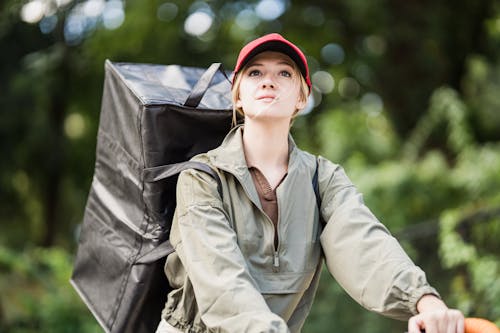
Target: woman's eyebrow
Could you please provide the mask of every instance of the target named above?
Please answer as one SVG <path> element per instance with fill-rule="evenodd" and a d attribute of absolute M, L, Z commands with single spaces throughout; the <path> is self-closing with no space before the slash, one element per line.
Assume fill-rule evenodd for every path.
<path fill-rule="evenodd" d="M 292 63 L 288 61 L 284 60 L 279 62 L 278 61 L 278 65 L 286 65 L 292 67 L 293 67 Z M 253 63 L 251 63 L 247 66 L 249 67 L 256 66 L 265 66 L 261 63 L 257 62 Z"/>
<path fill-rule="evenodd" d="M 292 63 L 291 63 L 287 61 L 282 61 L 277 64 L 284 65 L 285 65 L 289 67 L 293 68 L 293 67 Z"/>
<path fill-rule="evenodd" d="M 259 63 L 251 63 L 247 66 L 249 67 L 256 66 L 263 66 L 263 64 Z"/>

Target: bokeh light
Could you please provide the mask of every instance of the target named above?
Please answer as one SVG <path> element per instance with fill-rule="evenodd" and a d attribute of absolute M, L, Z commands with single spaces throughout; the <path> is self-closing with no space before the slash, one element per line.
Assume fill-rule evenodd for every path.
<path fill-rule="evenodd" d="M 271 21 L 276 19 L 280 17 L 284 13 L 286 9 L 286 5 L 284 1 L 280 0 L 261 0 L 257 5 L 255 9 L 256 14 L 262 19 L 267 21 Z"/>
<path fill-rule="evenodd" d="M 184 30 L 189 34 L 193 36 L 200 36 L 204 34 L 209 30 L 212 25 L 213 21 L 213 16 L 205 11 L 196 11 L 188 16 L 184 24 Z"/>
<path fill-rule="evenodd" d="M 158 19 L 165 22 L 169 22 L 173 20 L 177 16 L 178 12 L 178 9 L 177 5 L 173 3 L 168 2 L 160 5 L 157 10 L 157 15 Z"/>
<path fill-rule="evenodd" d="M 334 79 L 331 74 L 325 71 L 318 71 L 313 74 L 311 79 L 313 84 L 321 93 L 326 94 L 331 93 L 335 87 L 335 83 Z"/>
<path fill-rule="evenodd" d="M 79 44 L 91 31 L 95 30 L 97 24 L 101 22 L 106 29 L 116 29 L 124 22 L 125 16 L 123 2 L 120 0 L 112 0 L 108 1 L 102 0 L 89 0 L 76 4 L 67 15 L 64 28 L 64 37 L 66 42 L 71 45 Z M 51 33 L 56 27 L 59 20 L 57 10 L 68 5 L 73 0 L 33 0 L 22 6 L 20 13 L 21 19 L 25 22 L 32 24 L 38 23 L 41 32 L 45 34 Z"/>
<path fill-rule="evenodd" d="M 365 112 L 372 116 L 376 116 L 380 114 L 382 112 L 383 108 L 383 103 L 382 99 L 379 95 L 375 93 L 369 92 L 370 93 L 366 93 L 361 97 L 360 102 L 361 109 Z"/>
<path fill-rule="evenodd" d="M 64 131 L 67 137 L 71 139 L 77 139 L 82 137 L 85 133 L 86 127 L 85 120 L 80 113 L 71 113 L 65 118 L 64 123 Z"/>
<path fill-rule="evenodd" d="M 55 28 L 58 22 L 58 19 L 56 15 L 52 15 L 50 16 L 45 16 L 39 23 L 39 27 L 41 32 L 45 34 L 51 33 Z"/>
<path fill-rule="evenodd" d="M 116 29 L 122 25 L 125 19 L 125 13 L 122 1 L 117 0 L 106 1 L 106 5 L 102 14 L 102 20 L 104 27 L 110 30 Z"/>
<path fill-rule="evenodd" d="M 341 64 L 344 60 L 345 54 L 343 48 L 338 44 L 334 43 L 330 43 L 326 45 L 321 49 L 321 55 L 324 61 L 330 64 L 336 65 Z"/>
<path fill-rule="evenodd" d="M 385 39 L 379 36 L 375 35 L 371 35 L 369 36 L 364 38 L 363 43 L 364 48 L 370 53 L 374 55 L 380 56 L 381 55 L 385 52 L 386 47 L 386 43 Z"/>
<path fill-rule="evenodd" d="M 249 9 L 245 9 L 241 11 L 240 11 L 236 17 L 235 22 L 238 26 L 239 27 L 244 30 L 250 31 L 256 28 L 261 21 L 259 17 L 257 15 L 254 10 Z"/>
<path fill-rule="evenodd" d="M 86 17 L 79 11 L 74 11 L 68 15 L 64 29 L 64 36 L 67 43 L 71 45 L 79 43 L 83 38 L 86 28 Z"/>
<path fill-rule="evenodd" d="M 90 17 L 96 17 L 100 16 L 103 12 L 105 8 L 105 1 L 103 0 L 87 0 L 83 5 L 83 10 L 82 10 L 84 15 Z"/>
<path fill-rule="evenodd" d="M 36 0 L 26 3 L 21 9 L 20 16 L 23 21 L 29 23 L 38 23 L 44 17 L 47 6 L 45 2 L 40 0 Z"/>
<path fill-rule="evenodd" d="M 47 33 L 53 31 L 54 18 L 57 13 L 57 10 L 71 3 L 74 0 L 33 0 L 24 4 L 21 8 L 20 12 L 20 16 L 23 21 L 27 23 L 34 24 L 38 23 L 45 19 L 49 19 L 40 25 L 40 28 L 43 33 Z M 104 0 L 88 0 L 93 2 L 100 1 L 104 2 Z"/>
<path fill-rule="evenodd" d="M 344 77 L 346 78 L 342 78 L 339 82 L 338 89 L 340 96 L 341 96 L 348 99 L 356 98 L 358 95 L 360 90 L 360 86 L 358 82 L 358 81 L 353 78 L 349 77 Z"/>

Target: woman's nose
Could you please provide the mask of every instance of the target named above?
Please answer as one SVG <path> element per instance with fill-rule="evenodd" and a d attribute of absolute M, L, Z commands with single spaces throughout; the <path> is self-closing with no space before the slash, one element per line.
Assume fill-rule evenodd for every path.
<path fill-rule="evenodd" d="M 275 88 L 276 86 L 276 84 L 273 79 L 270 75 L 265 75 L 262 79 L 261 83 L 261 87 L 264 88 Z"/>

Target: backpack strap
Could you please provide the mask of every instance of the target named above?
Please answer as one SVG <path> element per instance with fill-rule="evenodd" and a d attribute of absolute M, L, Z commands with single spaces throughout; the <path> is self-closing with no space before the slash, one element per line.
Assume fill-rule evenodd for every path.
<path fill-rule="evenodd" d="M 186 161 L 173 164 L 164 165 L 145 169 L 143 171 L 143 178 L 145 182 L 156 182 L 174 176 L 179 175 L 183 170 L 193 169 L 201 171 L 208 174 L 217 181 L 217 190 L 222 198 L 222 184 L 217 172 L 205 163 L 193 161 Z M 175 251 L 169 240 L 167 239 L 151 251 L 144 254 L 135 261 L 139 264 L 146 264 L 154 262 L 169 255 L 170 254 Z"/>
<path fill-rule="evenodd" d="M 321 205 L 321 199 L 319 189 L 318 172 L 319 166 L 319 162 L 317 157 L 316 159 L 316 166 L 312 182 L 314 192 L 316 197 L 316 201 L 319 212 L 319 217 L 320 223 L 323 228 L 326 226 L 326 223 L 321 215 L 321 209 L 320 211 Z"/>
<path fill-rule="evenodd" d="M 201 162 L 191 161 L 186 161 L 177 163 L 165 165 L 144 169 L 143 174 L 143 178 L 145 182 L 154 182 L 162 180 L 179 174 L 184 170 L 193 169 L 201 171 L 206 173 L 216 180 L 217 184 L 217 189 L 222 198 L 222 184 L 220 178 L 215 170 L 206 164 Z"/>

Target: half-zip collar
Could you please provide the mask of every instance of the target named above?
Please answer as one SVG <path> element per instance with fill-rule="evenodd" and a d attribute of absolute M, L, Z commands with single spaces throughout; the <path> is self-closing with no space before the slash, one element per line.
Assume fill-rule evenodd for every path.
<path fill-rule="evenodd" d="M 207 153 L 210 162 L 214 166 L 231 174 L 238 180 L 252 203 L 258 207 L 264 213 L 257 190 L 245 158 L 243 144 L 243 124 L 232 130 L 226 137 L 222 144 L 217 148 Z M 277 197 L 278 207 L 278 221 L 276 226 L 267 215 L 266 218 L 269 222 L 269 226 L 272 230 L 273 237 L 270 241 L 269 246 L 271 251 L 273 271 L 278 273 L 280 269 L 280 228 L 281 230 L 280 214 L 281 208 L 279 202 L 285 203 Z M 299 160 L 298 155 L 298 150 L 291 136 L 289 134 L 289 158 L 287 175 L 276 189 L 277 193 L 280 187 L 287 179 L 291 172 L 296 173 L 302 164 Z"/>
<path fill-rule="evenodd" d="M 244 151 L 242 135 L 243 133 L 244 125 L 239 125 L 231 130 L 219 147 L 207 153 L 211 164 L 218 168 L 234 175 L 242 185 L 249 196 L 250 200 L 259 207 L 261 207 L 259 198 L 246 162 Z M 289 156 L 288 175 L 296 168 L 297 160 L 297 149 L 295 143 L 289 134 Z"/>

